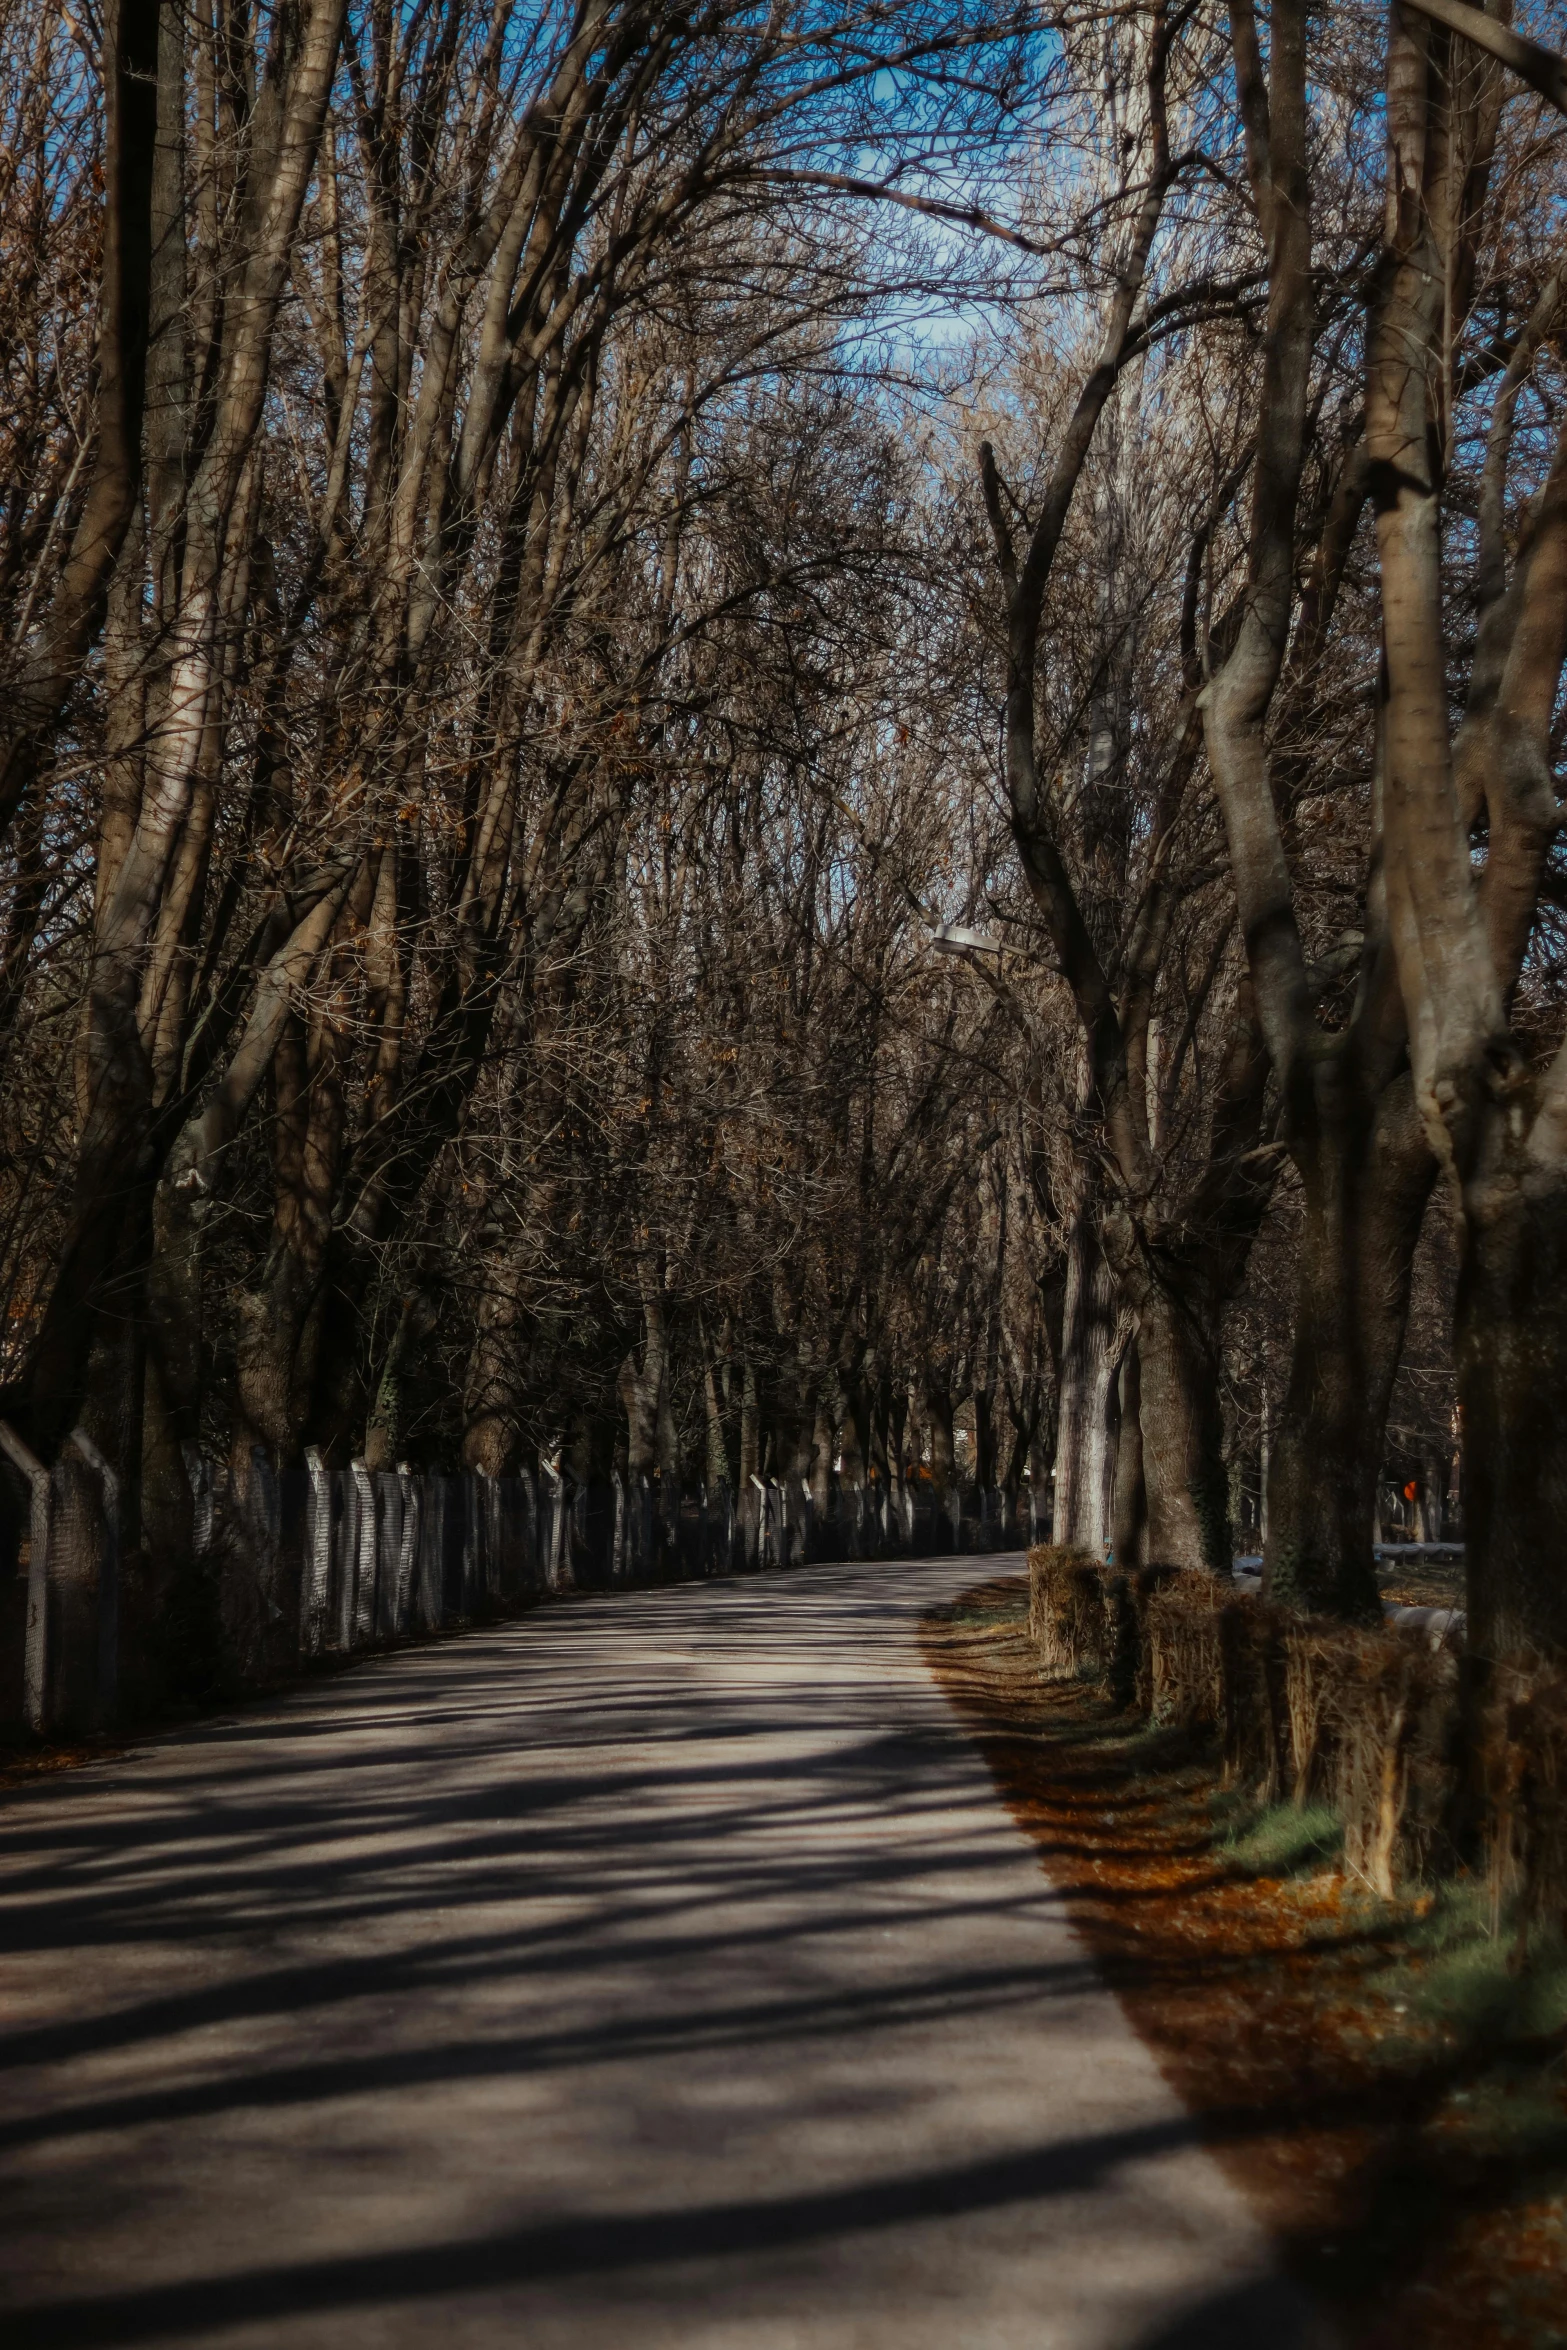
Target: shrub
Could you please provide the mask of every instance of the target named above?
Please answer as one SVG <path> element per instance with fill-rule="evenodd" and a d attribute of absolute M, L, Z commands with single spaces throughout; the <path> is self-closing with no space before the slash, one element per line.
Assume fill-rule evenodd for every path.
<path fill-rule="evenodd" d="M 1103 1670 L 1106 1630 L 1102 1571 L 1090 1553 L 1067 1546 L 1038 1546 L 1029 1553 L 1029 1627 L 1046 1673 L 1059 1678 L 1098 1678 Z"/>
<path fill-rule="evenodd" d="M 1151 1595 L 1146 1612 L 1150 1658 L 1149 1712 L 1156 1723 L 1193 1728 L 1216 1727 L 1223 1722 L 1225 1707 L 1219 1616 L 1230 1589 L 1213 1576 L 1192 1571 L 1175 1576 Z"/>
<path fill-rule="evenodd" d="M 1271 1805 L 1288 1795 L 1301 1810 L 1329 1804 L 1342 1822 L 1345 1864 L 1383 1897 L 1450 1858 L 1460 1786 L 1461 1718 L 1457 1659 L 1450 1644 L 1393 1628 L 1380 1632 L 1293 1616 L 1200 1571 L 1107 1568 L 1084 1551 L 1044 1545 L 1030 1553 L 1030 1627 L 1047 1674 L 1095 1681 L 1122 1705 L 1135 1705 L 1156 1723 L 1219 1735 L 1224 1783 Z M 1530 1921 L 1559 1921 L 1567 1904 L 1567 1679 L 1515 1675 L 1495 1687 L 1488 1809 L 1494 1874 L 1499 1885 L 1518 1886 Z"/>
<path fill-rule="evenodd" d="M 1038 1546 L 1029 1553 L 1030 1627 L 1045 1673 L 1056 1678 L 1077 1678 L 1102 1684 L 1117 1703 L 1150 1710 L 1152 1703 L 1152 1666 L 1147 1613 L 1154 1594 L 1178 1578 L 1179 1570 L 1157 1567 L 1127 1570 L 1101 1564 L 1088 1552 L 1061 1546 Z"/>
<path fill-rule="evenodd" d="M 1368 1633 L 1345 1628 L 1334 1636 L 1327 1700 L 1332 1738 L 1332 1799 L 1344 1823 L 1346 1863 L 1379 1894 L 1391 1898 L 1399 1883 L 1427 1875 L 1450 1842 L 1450 1816 L 1459 1781 L 1459 1676 L 1455 1654 L 1418 1633 Z"/>

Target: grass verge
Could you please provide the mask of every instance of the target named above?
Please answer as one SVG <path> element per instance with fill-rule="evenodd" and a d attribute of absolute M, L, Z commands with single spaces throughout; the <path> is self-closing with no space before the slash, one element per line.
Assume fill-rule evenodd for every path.
<path fill-rule="evenodd" d="M 926 1652 L 1136 2024 L 1302 2276 L 1361 2350 L 1557 2350 L 1567 2342 L 1567 1959 L 1544 1957 L 1524 1976 L 1510 1970 L 1510 1941 L 1495 1936 L 1479 1889 L 1463 1882 L 1388 1904 L 1343 1872 L 1336 1820 L 1326 1809 L 1264 1808 L 1219 1784 L 1216 1758 L 1184 1737 L 1120 1714 L 1082 1683 L 1043 1683 L 1026 1627 L 1026 1583 L 1009 1577 L 980 1585 L 925 1622 Z"/>

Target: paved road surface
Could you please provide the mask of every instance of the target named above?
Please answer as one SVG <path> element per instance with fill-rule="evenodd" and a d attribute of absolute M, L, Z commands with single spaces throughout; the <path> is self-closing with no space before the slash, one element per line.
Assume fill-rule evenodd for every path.
<path fill-rule="evenodd" d="M 917 1614 L 975 1579 L 974 1561 L 811 1570 L 792 1577 L 581 1600 L 508 1627 L 376 1662 L 291 1697 L 35 1787 L 0 1805 L 0 2338 L 10 2350 L 125 2344 L 516 2346 L 527 2350 L 1202 2350 L 1316 2340 L 1240 2206 L 1070 1932 L 1038 1863 L 917 1657 Z"/>

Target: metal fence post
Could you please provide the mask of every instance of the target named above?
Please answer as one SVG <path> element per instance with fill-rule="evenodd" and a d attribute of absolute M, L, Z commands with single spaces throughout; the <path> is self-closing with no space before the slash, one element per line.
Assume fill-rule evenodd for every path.
<path fill-rule="evenodd" d="M 502 1528 L 503 1489 L 499 1477 L 488 1477 L 482 1489 L 484 1509 L 484 1572 L 486 1595 L 496 1608 L 503 1607 L 508 1596 L 505 1585 Z"/>
<path fill-rule="evenodd" d="M 195 1557 L 205 1556 L 211 1545 L 214 1519 L 214 1483 L 211 1463 L 205 1459 L 194 1439 L 184 1439 L 181 1444 L 181 1456 L 192 1498 L 192 1546 Z"/>
<path fill-rule="evenodd" d="M 541 1464 L 540 1510 L 541 1528 L 541 1547 L 544 1587 L 552 1591 L 560 1589 L 558 1553 L 563 1526 L 563 1483 L 558 1473 L 546 1462 Z"/>
<path fill-rule="evenodd" d="M 360 1643 L 374 1638 L 378 1563 L 377 1516 L 374 1488 L 366 1462 L 362 1458 L 352 1461 L 351 1472 L 356 1501 L 353 1547 L 353 1584 L 350 1643 Z"/>
<path fill-rule="evenodd" d="M 357 1489 L 351 1472 L 334 1471 L 328 1474 L 332 1516 L 332 1612 L 336 1630 L 335 1645 L 343 1654 L 351 1651 L 353 1645 L 355 1584 L 357 1579 Z"/>
<path fill-rule="evenodd" d="M 7 1422 L 0 1420 L 0 1446 L 28 1481 L 30 1489 L 30 1514 L 28 1592 L 24 1672 L 24 1712 L 29 1728 L 43 1736 L 47 1722 L 48 1618 L 47 1566 L 52 1511 L 50 1474 Z"/>
<path fill-rule="evenodd" d="M 461 1577 L 461 1612 L 464 1617 L 473 1616 L 480 1583 L 478 1552 L 480 1536 L 480 1492 L 477 1474 L 468 1471 L 461 1478 L 463 1525 Z"/>
<path fill-rule="evenodd" d="M 305 1459 L 309 1482 L 305 1572 L 302 1579 L 301 1646 L 305 1653 L 316 1653 L 322 1645 L 329 1597 L 331 1561 L 331 1503 L 330 1484 L 319 1447 L 306 1448 Z"/>
<path fill-rule="evenodd" d="M 421 1480 L 419 1575 L 420 1604 L 426 1630 L 434 1630 L 441 1624 L 444 1614 L 445 1480 L 431 1474 Z"/>
<path fill-rule="evenodd" d="M 402 1492 L 398 1478 L 387 1470 L 368 1472 L 372 1489 L 375 1554 L 375 1635 L 380 1640 L 397 1633 L 396 1608 L 397 1575 L 402 1533 Z"/>
<path fill-rule="evenodd" d="M 418 1485 L 406 1463 L 398 1463 L 396 1477 L 400 1498 L 400 1518 L 393 1618 L 393 1630 L 398 1633 L 406 1632 L 409 1627 L 412 1580 L 418 1550 L 419 1494 Z"/>
<path fill-rule="evenodd" d="M 613 1528 L 610 1565 L 610 1578 L 612 1583 L 621 1583 L 627 1577 L 627 1513 L 625 1484 L 617 1467 L 612 1472 L 613 1512 Z"/>
<path fill-rule="evenodd" d="M 119 1568 L 120 1564 L 120 1492 L 119 1477 L 85 1431 L 79 1427 L 73 1430 L 67 1440 L 91 1469 L 99 1483 L 103 1521 L 98 1560 L 97 1627 L 97 1678 L 99 1711 L 105 1720 L 112 1719 L 118 1699 Z"/>
<path fill-rule="evenodd" d="M 534 1478 L 525 1463 L 520 1469 L 517 1481 L 523 1497 L 524 1521 L 522 1542 L 523 1558 L 523 1587 L 532 1592 L 542 1588 L 544 1579 L 541 1573 L 538 1499 Z"/>

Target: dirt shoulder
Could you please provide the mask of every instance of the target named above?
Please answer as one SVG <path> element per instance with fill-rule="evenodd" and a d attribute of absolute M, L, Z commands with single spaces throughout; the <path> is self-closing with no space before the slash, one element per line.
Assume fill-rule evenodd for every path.
<path fill-rule="evenodd" d="M 1332 1818 L 1282 1807 L 1262 1813 L 1220 1787 L 1216 1761 L 1176 1733 L 1148 1729 L 1080 1685 L 1043 1683 L 1027 1632 L 1025 1580 L 990 1579 L 924 1623 L 926 1654 L 1124 2003 L 1181 2096 L 1205 2118 L 1214 2148 L 1284 2244 L 1291 2266 L 1334 2309 L 1361 2350 L 1567 2345 L 1567 1964 L 1512 1974 L 1475 1889 L 1463 1886 L 1389 1905 L 1341 1872 Z"/>

